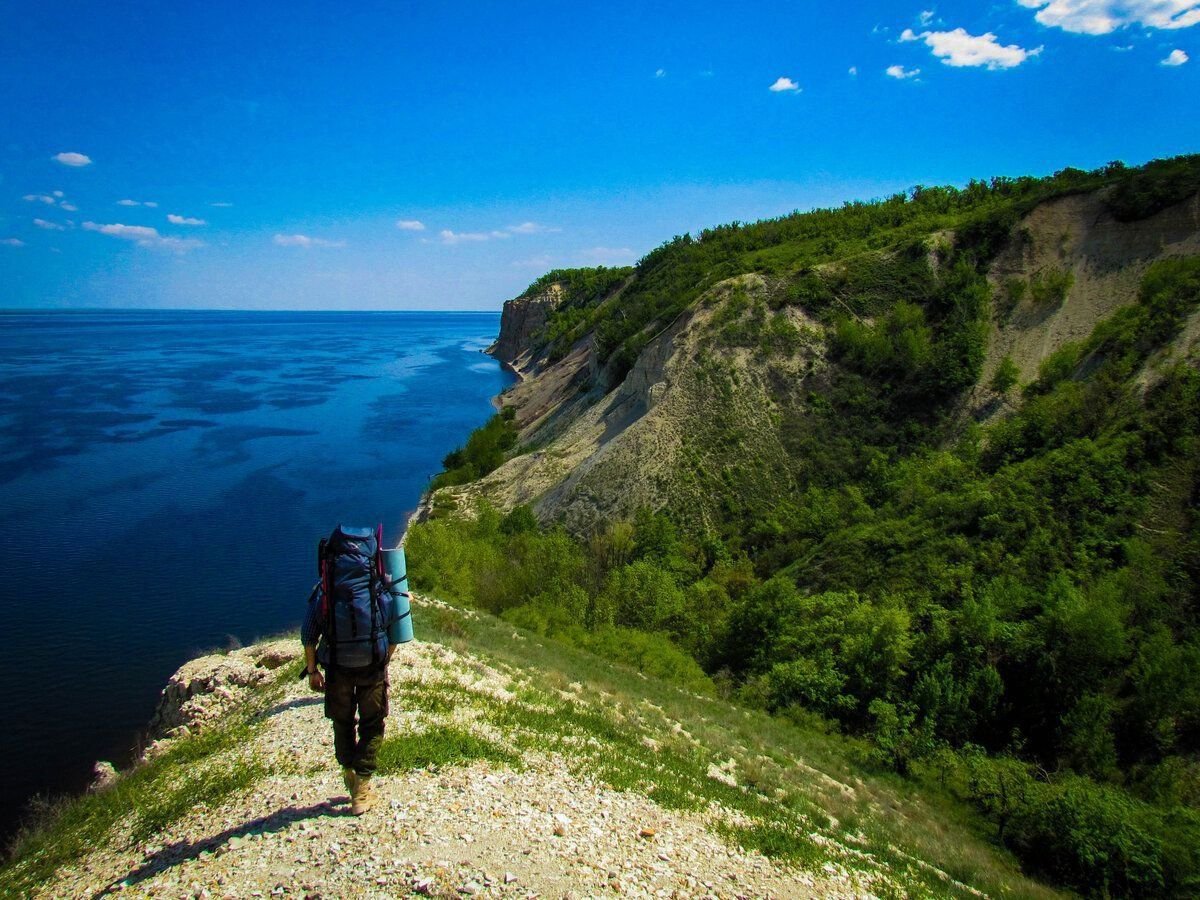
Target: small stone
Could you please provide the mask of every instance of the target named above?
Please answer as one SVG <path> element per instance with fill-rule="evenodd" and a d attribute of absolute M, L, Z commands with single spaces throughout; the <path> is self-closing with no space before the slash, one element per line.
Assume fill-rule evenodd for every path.
<path fill-rule="evenodd" d="M 645 839 L 652 839 L 656 833 L 656 829 L 649 827 L 642 827 L 639 831 L 639 837 Z"/>
<path fill-rule="evenodd" d="M 473 896 L 477 895 L 483 891 L 483 886 L 473 880 L 467 882 L 458 888 L 458 892 L 468 896 Z"/>
<path fill-rule="evenodd" d="M 434 881 L 432 878 L 426 877 L 415 881 L 412 886 L 414 891 L 420 894 L 429 895 L 433 895 Z"/>
<path fill-rule="evenodd" d="M 516 875 L 510 872 L 505 872 L 503 876 L 503 883 L 508 884 L 514 883 L 518 880 Z"/>

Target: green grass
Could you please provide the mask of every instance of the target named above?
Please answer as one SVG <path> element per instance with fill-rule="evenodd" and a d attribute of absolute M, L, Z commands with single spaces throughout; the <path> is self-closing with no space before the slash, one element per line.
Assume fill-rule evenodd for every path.
<path fill-rule="evenodd" d="M 257 717 L 281 696 L 292 667 L 282 667 L 272 679 L 258 686 L 248 703 L 226 716 L 222 723 L 174 742 L 167 751 L 121 776 L 112 788 L 100 793 L 58 799 L 44 804 L 37 821 L 27 824 L 17 836 L 0 871 L 0 897 L 26 897 L 52 879 L 60 868 L 75 863 L 99 846 L 141 842 L 159 833 L 199 806 L 216 806 L 232 795 L 244 791 L 272 770 L 262 762 L 236 751 L 249 747 L 254 732 L 260 725 Z"/>
<path fill-rule="evenodd" d="M 824 861 L 825 856 L 820 847 L 806 834 L 772 825 L 756 825 L 748 827 L 722 825 L 716 830 L 728 840 L 747 850 L 755 850 L 767 857 L 812 867 Z"/>
<path fill-rule="evenodd" d="M 378 770 L 380 774 L 393 774 L 421 768 L 448 766 L 484 759 L 494 763 L 515 766 L 520 761 L 516 755 L 461 728 L 449 726 L 436 728 L 420 733 L 402 735 L 385 740 L 378 754 Z"/>

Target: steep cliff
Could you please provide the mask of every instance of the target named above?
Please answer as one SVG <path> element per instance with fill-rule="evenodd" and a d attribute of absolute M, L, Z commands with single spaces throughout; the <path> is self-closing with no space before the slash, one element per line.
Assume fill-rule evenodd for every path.
<path fill-rule="evenodd" d="M 604 382 L 612 367 L 599 360 L 593 332 L 579 337 L 566 355 L 554 361 L 545 354 L 545 327 L 562 296 L 555 285 L 541 294 L 507 301 L 494 353 L 527 376 L 500 398 L 515 409 L 527 452 L 518 455 L 479 482 L 450 490 L 444 500 L 467 510 L 475 498 L 485 497 L 502 510 L 529 503 L 539 518 L 583 534 L 602 522 L 629 517 L 639 508 L 669 508 L 675 515 L 702 527 L 712 525 L 729 489 L 792 491 L 805 464 L 789 447 L 789 439 L 810 417 L 811 398 L 825 396 L 844 370 L 830 349 L 835 319 L 786 300 L 787 281 L 774 276 L 750 273 L 715 283 L 669 322 L 655 324 L 624 377 L 611 387 Z M 1013 360 L 1020 384 L 1034 381 L 1044 360 L 1067 343 L 1086 338 L 1101 320 L 1136 300 L 1142 275 L 1157 260 L 1200 254 L 1200 198 L 1194 195 L 1144 218 L 1121 222 L 1104 202 L 1108 187 L 1041 202 L 1007 225 L 1000 249 L 985 271 L 992 295 L 984 357 L 973 385 L 960 402 L 964 421 L 990 419 L 1013 407 L 990 386 L 1002 360 Z M 887 252 L 869 251 L 814 267 L 814 277 L 837 298 L 836 311 L 866 307 L 879 282 L 907 277 L 900 261 Z M 956 239 L 953 231 L 931 231 L 926 238 L 928 269 L 917 284 L 917 300 L 938 290 L 940 259 Z M 737 330 L 760 333 L 753 341 L 737 337 Z M 856 284 L 862 270 L 870 270 L 871 280 Z M 781 336 L 774 345 L 763 329 Z M 877 316 L 855 316 L 869 325 Z"/>

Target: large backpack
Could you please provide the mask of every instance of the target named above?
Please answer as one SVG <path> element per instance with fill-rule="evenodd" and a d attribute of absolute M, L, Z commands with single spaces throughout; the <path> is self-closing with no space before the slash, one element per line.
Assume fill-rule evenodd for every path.
<path fill-rule="evenodd" d="M 386 661 L 388 645 L 387 637 L 388 617 L 384 594 L 385 578 L 381 551 L 382 529 L 355 529 L 339 525 L 328 538 L 323 538 L 318 545 L 318 574 L 323 631 L 322 642 L 327 652 L 322 661 L 334 667 L 353 669 L 382 666 Z"/>

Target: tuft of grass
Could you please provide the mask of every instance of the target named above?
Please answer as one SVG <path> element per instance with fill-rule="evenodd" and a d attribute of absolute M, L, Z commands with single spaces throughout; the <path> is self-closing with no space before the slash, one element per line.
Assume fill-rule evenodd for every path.
<path fill-rule="evenodd" d="M 809 835 L 790 829 L 771 824 L 757 824 L 750 826 L 734 826 L 722 824 L 717 827 L 717 831 L 730 842 L 738 844 L 745 850 L 754 850 L 767 857 L 811 869 L 816 867 L 825 861 L 825 854 Z"/>
<path fill-rule="evenodd" d="M 519 757 L 507 750 L 456 726 L 443 726 L 417 734 L 397 736 L 384 741 L 378 753 L 378 770 L 380 774 L 389 774 L 430 767 L 455 765 L 483 759 L 499 764 L 517 766 Z"/>

